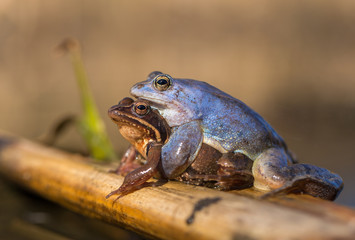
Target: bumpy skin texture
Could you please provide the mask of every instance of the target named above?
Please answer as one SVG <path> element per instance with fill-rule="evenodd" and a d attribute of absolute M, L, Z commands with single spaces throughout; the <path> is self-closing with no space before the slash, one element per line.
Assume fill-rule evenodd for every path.
<path fill-rule="evenodd" d="M 164 145 L 162 149 L 162 165 L 169 166 L 164 175 L 168 178 L 173 178 L 185 172 L 193 162 L 202 143 L 206 144 L 223 153 L 241 154 L 254 161 L 252 168 L 254 179 L 254 187 L 265 190 L 282 189 L 283 192 L 302 192 L 326 199 L 333 200 L 341 190 L 343 186 L 341 177 L 325 169 L 305 164 L 293 164 L 296 162 L 288 150 L 283 140 L 262 117 L 239 100 L 204 82 L 188 79 L 174 79 L 169 75 L 158 72 L 154 72 L 149 75 L 147 80 L 136 84 L 131 89 L 131 94 L 135 97 L 146 100 L 157 109 L 173 130 L 173 136 Z M 189 149 L 187 154 L 181 154 L 181 149 Z M 193 135 L 185 132 L 194 131 Z"/>

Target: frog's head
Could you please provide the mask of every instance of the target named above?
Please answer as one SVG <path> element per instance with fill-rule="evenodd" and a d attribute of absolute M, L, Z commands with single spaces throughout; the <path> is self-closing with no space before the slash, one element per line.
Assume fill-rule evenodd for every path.
<path fill-rule="evenodd" d="M 113 106 L 108 110 L 108 114 L 111 119 L 116 123 L 122 136 L 128 140 L 132 145 L 136 146 L 137 150 L 145 149 L 148 142 L 153 141 L 160 142 L 164 143 L 168 138 L 170 133 L 170 128 L 166 122 L 159 113 L 158 111 L 151 108 L 146 101 L 141 100 L 135 101 L 130 98 L 123 98 L 118 104 Z"/>
<path fill-rule="evenodd" d="M 193 120 L 201 119 L 203 113 L 202 109 L 208 107 L 212 104 L 210 96 L 222 95 L 229 96 L 226 94 L 214 87 L 204 82 L 188 79 L 179 79 L 173 78 L 169 75 L 158 71 L 156 71 L 149 74 L 147 80 L 136 84 L 131 89 L 131 93 L 135 98 L 147 100 L 153 107 L 157 108 L 162 115 L 167 121 L 171 127 L 183 124 Z"/>

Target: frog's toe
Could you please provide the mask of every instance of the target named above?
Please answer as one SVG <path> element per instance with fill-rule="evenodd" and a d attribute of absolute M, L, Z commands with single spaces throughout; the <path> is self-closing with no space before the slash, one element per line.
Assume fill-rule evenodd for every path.
<path fill-rule="evenodd" d="M 275 196 L 280 195 L 292 193 L 299 194 L 307 194 L 312 196 L 321 198 L 327 200 L 334 200 L 342 190 L 343 186 L 342 182 L 338 184 L 339 183 L 332 183 L 327 181 L 323 181 L 318 179 L 311 178 L 307 176 L 308 177 L 304 177 L 296 178 L 291 181 L 287 182 L 281 187 L 273 190 L 261 196 L 260 199 L 264 199 Z"/>
<path fill-rule="evenodd" d="M 163 185 L 168 181 L 164 179 L 159 179 L 158 181 L 154 182 L 145 182 L 139 185 L 133 186 L 123 185 L 119 188 L 109 193 L 105 198 L 107 199 L 114 195 L 118 195 L 114 201 L 115 202 L 122 197 L 126 195 L 136 191 L 143 188 L 150 187 L 158 187 Z"/>
<path fill-rule="evenodd" d="M 122 185 L 117 189 L 109 193 L 105 198 L 107 199 L 114 195 L 118 195 L 118 197 L 114 200 L 116 201 L 123 196 L 128 194 L 139 189 L 141 187 L 139 186 L 134 186 Z"/>
<path fill-rule="evenodd" d="M 107 195 L 106 196 L 105 198 L 107 199 L 111 197 L 113 195 L 119 195 L 114 201 L 114 202 L 118 200 L 119 198 L 123 196 L 124 195 L 120 193 L 122 193 L 121 188 L 119 188 L 111 192 Z"/>

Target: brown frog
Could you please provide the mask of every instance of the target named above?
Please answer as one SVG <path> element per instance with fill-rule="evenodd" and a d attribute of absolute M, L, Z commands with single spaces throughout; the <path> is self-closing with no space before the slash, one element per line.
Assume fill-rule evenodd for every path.
<path fill-rule="evenodd" d="M 123 158 L 119 167 L 117 173 L 124 175 L 128 172 L 121 186 L 106 196 L 108 198 L 116 193 L 122 196 L 146 186 L 146 181 L 154 176 L 163 180 L 168 178 L 165 174 L 164 170 L 161 164 L 161 148 L 168 139 L 171 134 L 171 129 L 158 111 L 151 108 L 146 101 L 135 101 L 130 98 L 125 98 L 117 104 L 109 109 L 108 113 L 110 117 L 117 125 L 120 132 L 132 145 L 127 151 Z M 252 166 L 252 161 L 247 157 L 240 153 L 222 153 L 216 149 L 206 144 L 202 144 L 201 148 L 195 158 L 194 162 L 181 174 L 173 179 L 196 185 L 201 185 L 209 187 L 214 187 L 223 190 L 239 189 L 249 187 L 253 185 Z M 144 161 L 140 156 L 147 160 L 143 166 L 140 164 Z"/>

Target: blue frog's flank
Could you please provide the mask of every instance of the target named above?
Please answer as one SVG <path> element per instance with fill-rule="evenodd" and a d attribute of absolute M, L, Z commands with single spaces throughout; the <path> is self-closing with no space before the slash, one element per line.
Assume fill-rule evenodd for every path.
<path fill-rule="evenodd" d="M 343 182 L 340 176 L 331 172 L 326 169 L 307 164 L 297 164 L 284 141 L 262 117 L 241 101 L 204 82 L 187 79 L 177 79 L 157 71 L 151 73 L 146 81 L 138 83 L 131 88 L 131 94 L 138 99 L 143 99 L 156 108 L 172 129 L 172 133 L 168 141 L 162 148 L 162 168 L 166 177 L 172 179 L 182 174 L 194 161 L 203 143 L 213 147 L 223 153 L 236 153 L 244 155 L 253 161 L 252 172 L 254 179 L 254 186 L 259 189 L 272 191 L 272 193 L 281 192 L 301 192 L 333 201 L 343 188 Z M 196 177 L 208 179 L 208 176 L 196 176 Z"/>

